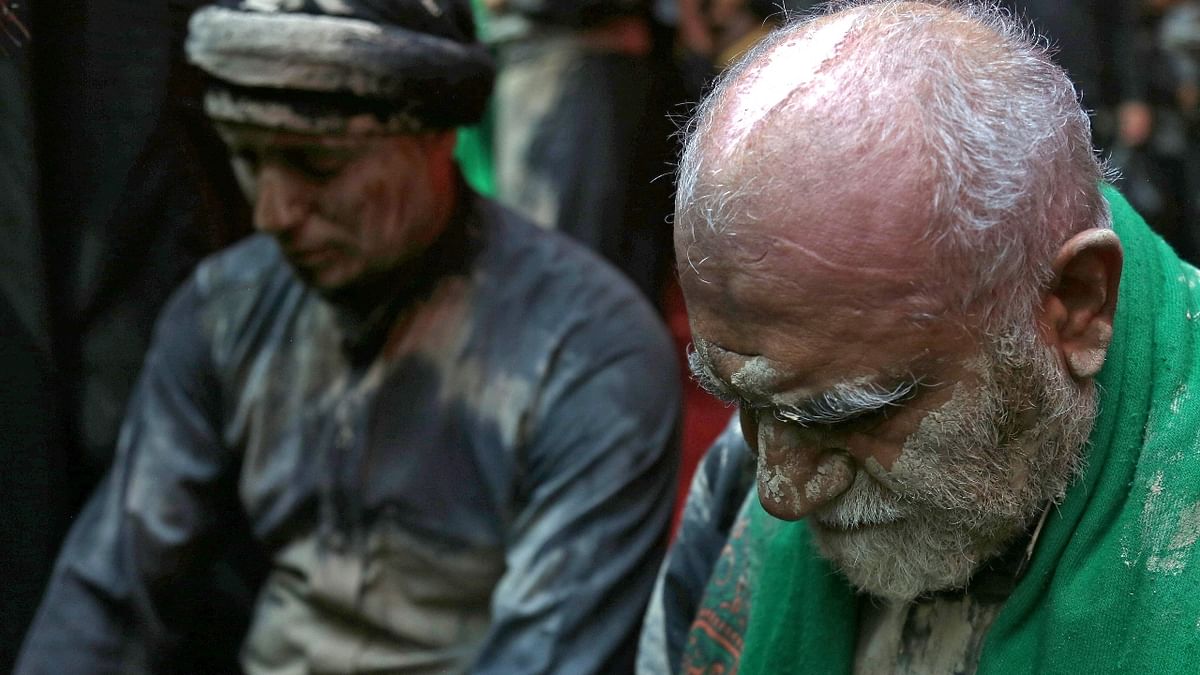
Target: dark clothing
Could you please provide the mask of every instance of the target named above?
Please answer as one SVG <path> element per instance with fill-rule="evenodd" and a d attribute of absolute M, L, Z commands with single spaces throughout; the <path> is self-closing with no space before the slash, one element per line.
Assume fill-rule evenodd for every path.
<path fill-rule="evenodd" d="M 494 44 L 500 62 L 495 94 L 496 113 L 495 146 L 497 198 L 544 227 L 563 231 L 604 257 L 629 277 L 652 302 L 658 302 L 671 257 L 670 228 L 666 221 L 672 207 L 671 165 L 673 125 L 666 113 L 681 99 L 662 28 L 652 21 L 653 4 L 644 0 L 587 0 L 571 2 L 533 0 L 509 4 L 504 13 L 489 17 L 487 36 Z M 653 45 L 649 52 L 612 45 L 599 46 L 588 39 L 588 30 L 619 19 L 639 24 Z"/>
<path fill-rule="evenodd" d="M 1124 101 L 1141 101 L 1145 99 L 1143 75 L 1139 70 L 1134 49 L 1134 37 L 1138 29 L 1139 3 L 1134 0 L 1002 0 L 1002 4 L 1013 10 L 1016 15 L 1028 18 L 1041 33 L 1049 38 L 1055 50 L 1055 61 L 1066 69 L 1081 92 L 1085 106 L 1091 109 L 1115 105 Z"/>
<path fill-rule="evenodd" d="M 374 311 L 353 314 L 328 302 L 297 279 L 271 239 L 257 237 L 203 263 L 162 315 L 122 437 L 114 470 L 70 535 L 17 670 L 22 673 L 174 672 L 191 657 L 174 649 L 207 605 L 206 572 L 214 554 L 245 540 L 225 512 L 244 512 L 253 540 L 271 561 L 240 657 L 247 672 L 440 672 L 471 667 L 474 672 L 618 672 L 630 664 L 640 618 L 662 551 L 674 484 L 678 393 L 670 344 L 652 311 L 618 275 L 577 246 L 481 199 L 467 196 L 469 206 L 424 258 L 425 272 Z"/>
<path fill-rule="evenodd" d="M 717 563 L 728 543 L 736 521 L 748 498 L 755 499 L 754 484 L 756 461 L 743 438 L 738 417 L 735 413 L 728 425 L 704 456 L 693 477 L 674 543 L 660 571 L 646 615 L 639 647 L 637 669 L 638 675 L 655 675 L 679 672 L 689 633 L 700 609 L 700 604 Z"/>
<path fill-rule="evenodd" d="M 32 97 L 31 53 L 15 25 L 6 25 L 0 35 L 0 232 L 5 240 L 0 247 L 0 467 L 0 567 L 6 576 L 0 586 L 0 672 L 9 672 L 23 633 L 34 611 L 66 521 L 64 473 L 59 411 L 56 405 L 55 372 L 51 347 L 45 271 L 42 266 L 43 240 L 37 226 L 36 186 L 37 182 L 36 143 Z M 24 2 L 12 11 L 24 27 L 31 21 Z"/>
<path fill-rule="evenodd" d="M 180 68 L 179 32 L 194 0 L 93 0 L 86 3 L 46 1 L 3 3 L 32 35 L 27 39 L 8 14 L 0 15 L 6 30 L 0 34 L 0 223 L 4 238 L 0 256 L 0 387 L 9 397 L 0 409 L 0 463 L 7 468 L 0 489 L 0 567 L 7 575 L 0 589 L 0 672 L 9 672 L 67 526 L 111 460 L 118 429 L 161 305 L 201 256 L 246 228 L 247 219 L 216 136 L 195 124 L 199 111 L 189 107 L 187 70 Z"/>

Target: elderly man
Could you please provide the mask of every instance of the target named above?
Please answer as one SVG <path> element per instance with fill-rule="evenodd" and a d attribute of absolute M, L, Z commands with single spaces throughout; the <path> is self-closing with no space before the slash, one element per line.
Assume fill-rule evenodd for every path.
<path fill-rule="evenodd" d="M 240 668 L 250 673 L 397 672 L 607 673 L 629 667 L 640 618 L 660 559 L 673 488 L 677 394 L 668 339 L 636 289 L 594 256 L 469 192 L 452 160 L 455 126 L 478 117 L 492 80 L 492 62 L 475 40 L 466 5 L 448 0 L 246 2 L 204 8 L 191 18 L 188 57 L 214 79 L 205 104 L 235 156 L 263 234 L 203 263 L 166 309 L 123 430 L 115 467 L 70 534 L 17 669 L 23 673 L 227 672 L 208 637 L 239 621 L 214 609 L 214 560 L 241 556 L 249 540 L 268 562 L 240 652 Z"/>
<path fill-rule="evenodd" d="M 1200 407 L 1197 351 L 1200 273 L 1178 259 L 1101 179 L 1085 115 L 1068 80 L 1036 40 L 1003 14 L 983 5 L 884 1 L 858 4 L 782 29 L 735 67 L 701 106 L 681 164 L 675 238 L 681 276 L 695 336 L 694 373 L 710 390 L 738 406 L 738 422 L 715 447 L 694 483 L 682 531 L 661 576 L 642 637 L 641 671 L 773 673 L 1190 672 L 1200 660 Z"/>

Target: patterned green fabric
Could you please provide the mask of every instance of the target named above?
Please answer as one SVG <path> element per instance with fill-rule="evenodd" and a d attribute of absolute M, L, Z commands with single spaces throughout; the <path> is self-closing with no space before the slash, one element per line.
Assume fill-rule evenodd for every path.
<path fill-rule="evenodd" d="M 1112 345 L 1099 379 L 1101 411 L 1090 440 L 1087 472 L 1069 491 L 1064 503 L 1049 514 L 1030 566 L 992 626 L 980 662 L 979 673 L 1195 672 L 1200 660 L 1200 532 L 1200 371 L 1196 362 L 1200 272 L 1180 260 L 1113 188 L 1105 189 L 1126 255 Z M 806 524 L 775 521 L 752 499 L 746 545 L 762 547 L 762 568 L 752 581 L 747 632 L 739 673 L 847 673 L 852 670 L 858 618 L 853 590 L 814 550 Z"/>

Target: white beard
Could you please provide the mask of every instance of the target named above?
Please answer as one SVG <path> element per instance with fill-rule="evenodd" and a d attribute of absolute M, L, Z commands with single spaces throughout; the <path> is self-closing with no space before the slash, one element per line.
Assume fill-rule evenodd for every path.
<path fill-rule="evenodd" d="M 876 464 L 858 472 L 850 490 L 810 518 L 809 525 L 820 550 L 860 590 L 889 600 L 908 601 L 928 592 L 965 586 L 981 563 L 1001 553 L 1050 504 L 1061 500 L 1068 486 L 1081 471 L 1083 451 L 1095 417 L 1096 401 L 1092 392 L 1081 393 L 1062 371 L 1052 353 L 1032 335 L 996 339 L 977 368 L 982 382 L 974 391 L 957 390 L 947 404 L 928 414 L 906 442 L 900 457 L 889 472 Z"/>

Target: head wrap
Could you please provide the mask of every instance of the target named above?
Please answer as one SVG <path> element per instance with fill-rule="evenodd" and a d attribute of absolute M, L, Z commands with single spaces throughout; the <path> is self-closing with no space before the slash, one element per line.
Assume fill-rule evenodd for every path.
<path fill-rule="evenodd" d="M 206 110 L 213 119 L 312 133 L 412 133 L 473 123 L 481 118 L 494 78 L 494 64 L 487 50 L 477 41 L 469 7 L 465 0 L 234 0 L 204 7 L 192 16 L 186 46 L 188 59 L 213 78 L 205 99 Z"/>

